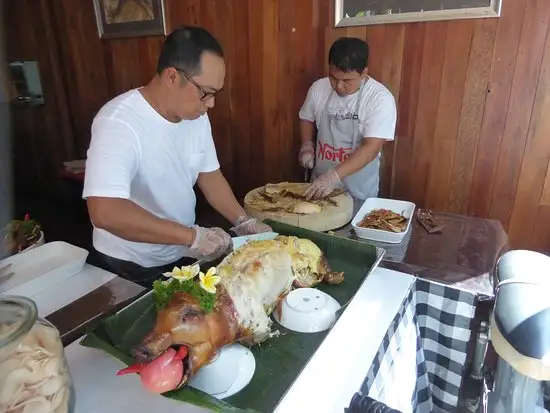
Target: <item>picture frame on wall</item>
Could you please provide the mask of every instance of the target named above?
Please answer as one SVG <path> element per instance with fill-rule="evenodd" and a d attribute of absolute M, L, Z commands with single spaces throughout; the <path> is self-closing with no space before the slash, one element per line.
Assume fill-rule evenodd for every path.
<path fill-rule="evenodd" d="M 381 24 L 416 22 L 434 21 L 477 18 L 495 18 L 501 16 L 502 0 L 335 0 L 335 27 L 359 26 Z"/>
<path fill-rule="evenodd" d="M 99 36 L 102 39 L 108 39 L 138 37 L 166 35 L 165 6 L 165 0 L 93 0 Z"/>

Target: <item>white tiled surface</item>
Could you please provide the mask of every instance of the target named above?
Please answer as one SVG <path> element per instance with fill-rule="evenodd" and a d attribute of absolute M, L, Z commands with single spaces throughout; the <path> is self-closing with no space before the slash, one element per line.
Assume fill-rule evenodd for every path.
<path fill-rule="evenodd" d="M 385 269 L 378 268 L 370 275 L 331 331 L 278 406 L 276 413 L 314 412 L 319 413 L 342 412 L 348 405 L 354 393 L 358 391 L 370 367 L 369 363 L 364 361 L 373 359 L 386 332 L 414 280 L 412 276 Z M 83 347 L 76 342 L 65 348 L 76 391 L 76 412 L 97 413 L 113 412 L 122 413 L 134 413 L 139 405 L 139 411 L 153 411 L 157 413 L 204 413 L 208 410 L 166 399 L 161 396 L 148 393 L 142 388 L 137 375 L 118 377 L 114 373 L 125 366 L 102 351 Z M 315 397 L 302 397 L 305 395 L 315 395 Z"/>
<path fill-rule="evenodd" d="M 71 276 L 69 278 L 42 289 L 37 293 L 29 297 L 34 300 L 37 306 L 40 317 L 44 317 L 71 303 L 76 300 L 92 291 L 116 277 L 116 275 L 97 267 L 87 264 L 85 264 L 81 272 Z"/>

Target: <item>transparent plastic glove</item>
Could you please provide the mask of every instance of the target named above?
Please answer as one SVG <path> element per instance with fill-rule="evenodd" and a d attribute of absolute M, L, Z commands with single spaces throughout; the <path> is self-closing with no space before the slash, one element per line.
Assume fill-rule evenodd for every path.
<path fill-rule="evenodd" d="M 326 173 L 317 178 L 310 186 L 304 194 L 307 200 L 314 199 L 321 199 L 327 197 L 337 186 L 341 184 L 341 181 L 337 172 L 333 168 Z"/>
<path fill-rule="evenodd" d="M 272 228 L 268 225 L 261 222 L 254 218 L 246 216 L 243 216 L 238 219 L 236 225 L 229 230 L 234 232 L 237 236 L 241 236 L 255 234 L 272 231 Z"/>
<path fill-rule="evenodd" d="M 308 169 L 312 169 L 314 165 L 315 150 L 314 147 L 313 142 L 309 142 L 302 145 L 299 154 L 299 162 L 302 167 Z"/>
<path fill-rule="evenodd" d="M 213 260 L 219 257 L 227 251 L 231 244 L 231 237 L 222 229 L 217 227 L 211 228 L 206 228 L 194 225 L 193 228 L 195 232 L 195 238 L 190 248 L 192 252 L 208 260 Z"/>

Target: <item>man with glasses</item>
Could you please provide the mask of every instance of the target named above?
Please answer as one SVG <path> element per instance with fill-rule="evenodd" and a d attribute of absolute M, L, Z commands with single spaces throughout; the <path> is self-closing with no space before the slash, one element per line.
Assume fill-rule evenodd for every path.
<path fill-rule="evenodd" d="M 334 188 L 344 186 L 348 191 L 354 200 L 354 209 L 356 213 L 366 198 L 378 197 L 379 183 L 380 154 L 385 142 L 394 139 L 397 114 L 395 100 L 390 91 L 380 83 L 368 75 L 368 66 L 369 49 L 367 43 L 361 39 L 344 37 L 335 41 L 329 51 L 329 75 L 313 83 L 299 114 L 302 145 L 298 159 L 302 167 L 313 170 L 313 182 L 306 193 L 307 199 L 324 197 L 331 193 Z M 316 149 L 313 140 L 317 131 L 317 140 Z"/>
<path fill-rule="evenodd" d="M 93 120 L 91 144 L 88 150 L 83 198 L 87 200 L 88 210 L 93 226 L 93 244 L 107 267 L 117 274 L 147 287 L 164 272 L 172 270 L 174 266 L 188 265 L 198 258 L 212 260 L 226 252 L 231 244 L 231 237 L 221 228 L 206 228 L 195 225 L 196 198 L 193 188 L 196 183 L 212 207 L 233 224 L 232 231 L 239 235 L 244 235 L 269 231 L 270 227 L 248 216 L 238 202 L 220 170 L 207 111 L 214 106 L 216 95 L 222 90 L 225 76 L 225 65 L 223 51 L 217 40 L 208 31 L 198 27 L 182 27 L 167 37 L 158 60 L 157 73 L 146 86 L 123 93 L 106 104 Z"/>

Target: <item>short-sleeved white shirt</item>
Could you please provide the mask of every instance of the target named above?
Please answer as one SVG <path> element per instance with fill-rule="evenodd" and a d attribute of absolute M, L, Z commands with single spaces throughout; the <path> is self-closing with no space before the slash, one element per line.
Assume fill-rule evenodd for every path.
<path fill-rule="evenodd" d="M 178 123 L 170 122 L 164 118 L 148 103 L 137 89 L 133 89 L 109 101 L 98 113 L 93 120 L 91 141 L 87 156 L 83 198 L 94 197 L 107 197 L 128 199 L 156 216 L 190 226 L 194 224 L 196 200 L 194 189 L 199 173 L 216 171 L 219 167 L 208 115 L 204 115 L 194 120 L 184 120 Z M 190 254 L 185 246 L 142 243 L 125 240 L 100 228 L 93 228 L 93 248 L 112 257 L 133 262 L 145 267 L 150 267 L 168 264 Z"/>
<path fill-rule="evenodd" d="M 393 141 L 395 133 L 397 114 L 396 104 L 394 96 L 384 85 L 370 76 L 364 85 L 358 112 L 360 126 L 359 130 L 363 138 L 380 138 Z M 335 114 L 341 114 L 354 113 L 357 106 L 358 92 L 348 96 L 340 97 L 333 90 L 328 77 L 324 77 L 313 83 L 308 92 L 307 97 L 298 115 L 302 119 L 317 123 L 318 129 L 320 120 L 324 113 Z"/>

